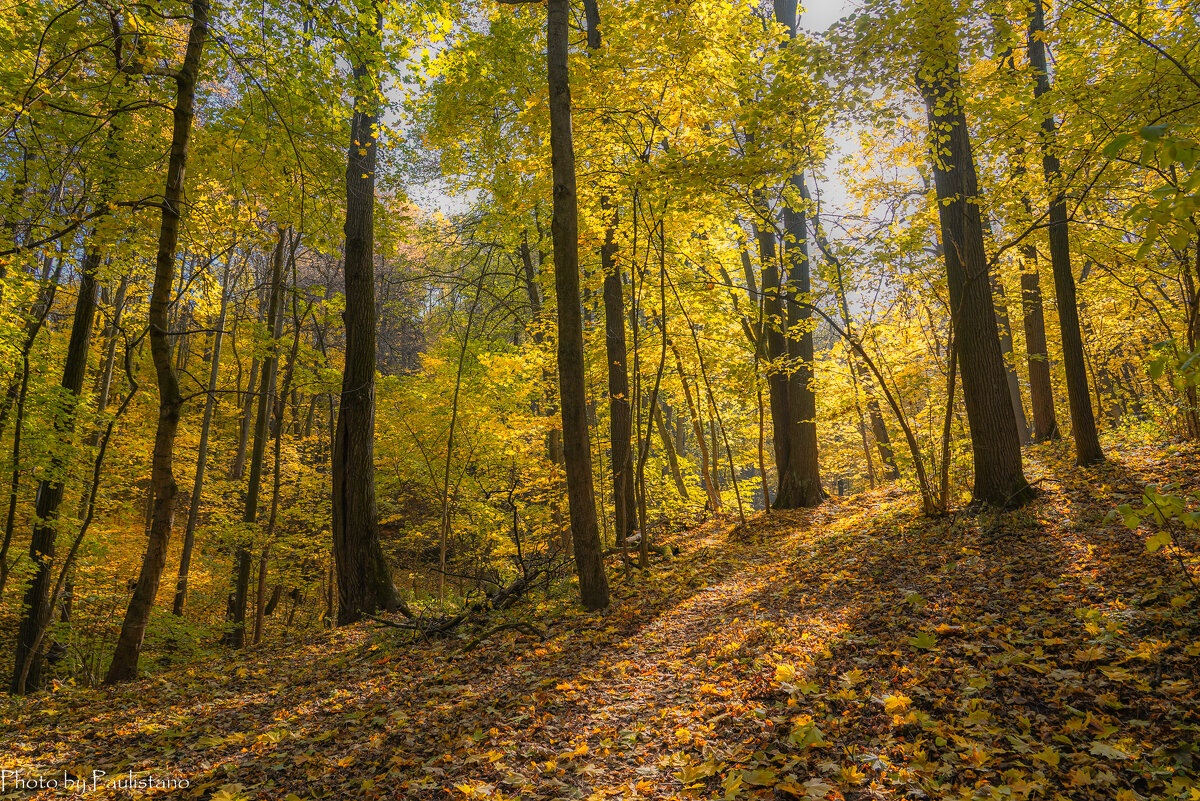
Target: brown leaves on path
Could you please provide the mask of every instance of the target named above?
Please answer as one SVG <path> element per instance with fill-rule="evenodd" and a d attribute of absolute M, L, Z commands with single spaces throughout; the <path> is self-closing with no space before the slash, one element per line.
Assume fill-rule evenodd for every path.
<path fill-rule="evenodd" d="M 456 641 L 412 645 L 395 633 L 363 626 L 173 671 L 113 692 L 69 688 L 0 706 L 0 768 L 48 778 L 91 776 L 91 770 L 188 780 L 189 788 L 147 789 L 147 796 L 238 798 L 556 799 L 561 798 L 801 798 L 1196 799 L 1200 647 L 1196 604 L 1170 560 L 1144 551 L 1145 535 L 1102 520 L 1119 496 L 1164 476 L 1195 485 L 1190 449 L 1151 460 L 1144 454 L 1082 473 L 1050 447 L 1035 455 L 1043 496 L 1018 512 L 981 512 L 931 520 L 913 514 L 913 498 L 891 491 L 832 502 L 811 512 L 759 516 L 744 529 L 713 522 L 683 536 L 684 555 L 615 586 L 613 607 L 605 613 L 578 613 L 566 598 L 511 610 L 549 633 L 546 641 L 505 630 L 465 655 Z M 102 787 L 92 791 L 42 790 L 36 797 L 128 798 L 129 791 Z"/>

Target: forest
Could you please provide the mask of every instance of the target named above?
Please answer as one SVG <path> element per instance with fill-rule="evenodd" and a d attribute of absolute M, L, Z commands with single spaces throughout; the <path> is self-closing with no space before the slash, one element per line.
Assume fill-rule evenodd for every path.
<path fill-rule="evenodd" d="M 812 0 L 289 0 L 0 0 L 0 797 L 274 799 L 889 799 L 1200 800 L 1200 0 Z"/>

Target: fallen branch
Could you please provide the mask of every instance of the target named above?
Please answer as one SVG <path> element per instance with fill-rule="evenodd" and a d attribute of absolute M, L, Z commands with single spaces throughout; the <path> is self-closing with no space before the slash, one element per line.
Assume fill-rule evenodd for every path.
<path fill-rule="evenodd" d="M 538 637 L 543 642 L 546 638 L 546 634 L 529 623 L 521 622 L 512 622 L 496 626 L 472 640 L 461 648 L 460 652 L 465 653 L 470 652 L 482 642 L 496 633 L 506 630 L 518 630 L 529 635 Z"/>

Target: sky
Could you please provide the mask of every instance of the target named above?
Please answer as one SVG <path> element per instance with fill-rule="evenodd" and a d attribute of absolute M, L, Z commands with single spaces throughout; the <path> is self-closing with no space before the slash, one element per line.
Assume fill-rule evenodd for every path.
<path fill-rule="evenodd" d="M 800 25 L 812 31 L 824 31 L 840 17 L 850 12 L 853 3 L 848 0 L 810 0 L 810 2 L 802 2 L 803 11 L 800 16 Z"/>

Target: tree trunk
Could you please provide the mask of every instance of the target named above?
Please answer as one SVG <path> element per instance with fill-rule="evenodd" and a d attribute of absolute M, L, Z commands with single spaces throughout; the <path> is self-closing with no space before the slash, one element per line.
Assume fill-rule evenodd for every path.
<path fill-rule="evenodd" d="M 1025 248 L 1021 276 L 1023 321 L 1027 354 L 1034 442 L 1041 442 L 1061 439 L 1061 435 L 1056 419 L 1045 330 L 1043 304 L 1038 271 L 1036 246 L 1030 245 Z"/>
<path fill-rule="evenodd" d="M 1053 113 L 1046 109 L 1042 124 L 1042 157 L 1043 171 L 1051 197 L 1049 209 L 1049 250 L 1059 316 L 1065 374 L 1077 462 L 1081 465 L 1099 463 L 1105 458 L 1099 442 L 1090 396 L 1076 294 L 1076 286 L 1071 264 L 1068 222 L 1065 195 L 1060 185 L 1061 167 L 1054 149 L 1057 145 L 1057 125 Z M 1035 100 L 1050 92 L 1050 85 L 1044 39 L 1045 31 L 1042 0 L 1033 1 L 1028 30 L 1028 57 L 1036 80 L 1034 92 Z"/>
<path fill-rule="evenodd" d="M 954 331 L 962 376 L 963 394 L 971 436 L 975 470 L 974 499 L 1003 507 L 1025 502 L 1034 494 L 1023 474 L 1019 436 L 1008 393 L 993 304 L 988 281 L 979 192 L 966 119 L 961 105 L 956 51 L 945 50 L 934 54 L 917 72 L 917 84 L 926 102 L 929 124 L 929 137 Z"/>
<path fill-rule="evenodd" d="M 667 456 L 672 477 L 682 499 L 689 500 L 689 495 L 686 485 L 683 480 L 678 462 L 678 458 L 671 434 L 665 423 L 662 411 L 662 404 L 657 404 L 654 412 L 655 420 L 663 446 Z"/>
<path fill-rule="evenodd" d="M 607 608 L 609 601 L 609 590 L 602 558 L 602 550 L 596 514 L 586 414 L 586 392 L 579 280 L 576 181 L 572 131 L 572 112 L 568 69 L 570 0 L 548 0 L 547 61 L 553 182 L 553 216 L 552 221 L 558 325 L 558 369 L 569 509 L 581 601 L 590 610 Z"/>
<path fill-rule="evenodd" d="M 253 389 L 257 381 L 260 368 L 259 358 L 256 354 L 252 359 L 245 395 L 242 406 L 242 414 L 239 421 L 238 438 L 234 459 L 230 466 L 227 477 L 231 480 L 240 480 L 244 475 L 255 396 Z"/>
<path fill-rule="evenodd" d="M 367 58 L 354 67 L 355 97 L 346 175 L 345 270 L 345 306 L 346 352 L 332 466 L 333 549 L 337 568 L 338 602 L 337 625 L 347 625 L 379 609 L 393 610 L 404 608 L 380 542 L 376 500 L 373 450 L 375 426 L 376 307 L 373 266 L 375 178 L 377 157 L 375 84 Z M 376 9 L 373 27 L 359 37 L 371 53 L 379 50 L 383 19 Z"/>
<path fill-rule="evenodd" d="M 787 434 L 789 415 L 788 392 L 788 378 L 782 364 L 787 355 L 787 340 L 782 330 L 787 322 L 783 312 L 782 289 L 776 252 L 776 239 L 774 231 L 764 225 L 757 228 L 764 301 L 764 328 L 766 332 L 767 381 L 775 460 L 778 474 L 782 474 L 784 467 L 790 463 L 790 439 Z M 766 211 L 765 201 L 761 201 L 761 208 Z"/>
<path fill-rule="evenodd" d="M 204 485 L 208 446 L 215 403 L 224 330 L 227 316 L 230 266 L 231 256 L 226 261 L 221 287 L 222 295 L 210 356 L 210 372 L 201 428 L 200 442 L 198 448 L 196 472 L 190 503 L 179 567 L 176 592 L 173 603 L 173 615 L 183 616 L 186 601 L 188 578 L 198 516 Z"/>
<path fill-rule="evenodd" d="M 811 284 L 806 215 L 802 199 L 808 196 L 803 176 L 798 171 L 790 178 L 790 185 L 795 190 L 798 207 L 786 202 L 783 214 L 786 237 L 784 252 L 787 268 L 787 351 L 789 366 L 786 378 L 786 427 L 775 429 L 776 441 L 785 435 L 788 441 L 785 461 L 777 463 L 779 481 L 774 504 L 775 510 L 818 506 L 825 497 L 820 480 L 816 417 L 816 399 L 812 384 L 815 360 L 811 317 Z M 775 19 L 788 27 L 790 41 L 798 35 L 797 0 L 774 0 Z"/>
<path fill-rule="evenodd" d="M 603 299 L 605 314 L 606 348 L 610 415 L 610 436 L 616 545 L 621 546 L 635 526 L 636 509 L 632 481 L 632 421 L 627 362 L 628 357 L 624 322 L 625 314 L 621 271 L 616 260 L 617 246 L 613 237 L 618 218 L 607 194 L 600 197 L 601 213 L 606 216 L 605 239 L 600 251 L 601 270 L 604 276 Z M 589 50 L 595 52 L 601 48 L 600 18 L 596 0 L 584 0 L 587 23 L 587 41 Z"/>
<path fill-rule="evenodd" d="M 684 368 L 681 355 L 676 345 L 672 341 L 669 345 L 673 353 L 678 375 L 684 392 L 693 431 L 696 438 L 701 458 L 701 471 L 702 479 L 708 498 L 709 505 L 713 512 L 718 511 L 722 508 L 721 499 L 712 475 L 712 470 L 707 443 L 696 402 L 693 398 Z"/>
<path fill-rule="evenodd" d="M 151 483 L 155 493 L 153 521 L 139 577 L 125 617 L 105 683 L 111 684 L 135 678 L 141 648 L 165 563 L 172 525 L 177 486 L 173 471 L 173 447 L 183 401 L 173 366 L 168 326 L 186 164 L 193 117 L 195 87 L 203 49 L 208 35 L 209 0 L 191 0 L 192 16 L 184 59 L 176 77 L 176 100 L 173 116 L 172 142 L 163 201 L 156 265 L 149 312 L 149 335 L 159 394 L 159 414 L 153 454 Z"/>
<path fill-rule="evenodd" d="M 69 395 L 70 403 L 55 416 L 55 433 L 65 441 L 52 452 L 49 476 L 41 481 L 37 490 L 35 520 L 29 549 L 30 560 L 36 566 L 33 579 L 25 594 L 18 634 L 12 692 L 18 694 L 41 687 L 43 654 L 32 652 L 42 630 L 50 624 L 52 613 L 50 593 L 53 581 L 53 565 L 57 535 L 57 519 L 64 492 L 64 455 L 70 451 L 66 441 L 73 428 L 74 410 L 84 382 L 97 294 L 96 273 L 102 257 L 94 245 L 85 255 L 68 348 L 64 364 L 61 386 Z M 25 668 L 26 659 L 31 661 L 30 668 Z"/>
<path fill-rule="evenodd" d="M 989 283 L 992 293 L 1002 354 L 1010 398 L 1021 444 L 1028 445 L 1031 441 L 1029 428 L 1024 409 L 1018 376 L 1015 368 L 1013 339 L 1008 310 L 1006 294 L 998 275 L 994 271 L 989 271 Z"/>

